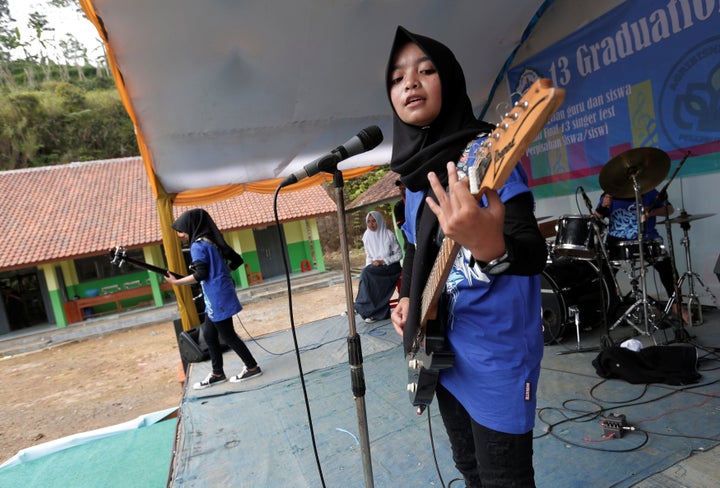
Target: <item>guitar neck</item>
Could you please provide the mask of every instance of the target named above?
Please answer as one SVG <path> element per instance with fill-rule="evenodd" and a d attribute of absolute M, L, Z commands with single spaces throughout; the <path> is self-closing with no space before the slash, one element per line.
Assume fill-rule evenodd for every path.
<path fill-rule="evenodd" d="M 443 286 L 449 275 L 454 261 L 461 247 L 451 239 L 446 237 L 443 241 L 430 273 L 421 298 L 421 325 L 424 326 L 428 321 L 436 318 L 440 296 Z"/>
<path fill-rule="evenodd" d="M 131 258 L 125 256 L 124 260 L 134 265 L 154 272 L 166 276 L 168 273 L 178 279 L 185 277 L 183 275 L 169 271 L 163 268 L 157 267 L 153 265 Z"/>

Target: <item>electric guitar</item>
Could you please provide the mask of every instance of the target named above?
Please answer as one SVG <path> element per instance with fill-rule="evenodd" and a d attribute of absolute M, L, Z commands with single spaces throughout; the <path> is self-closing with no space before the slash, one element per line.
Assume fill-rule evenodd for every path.
<path fill-rule="evenodd" d="M 481 145 L 480 153 L 468 173 L 471 192 L 478 201 L 487 189 L 497 190 L 502 186 L 535 137 L 564 100 L 566 90 L 553 87 L 550 79 L 538 79 L 527 91 Z M 437 315 L 440 296 L 460 248 L 452 239 L 445 237 L 432 268 L 421 298 L 420 325 L 410 329 L 416 332 L 408 358 L 408 383 L 407 387 L 412 405 L 417 407 L 417 413 L 421 414 L 432 401 L 441 370 L 451 367 L 454 361 L 454 352 L 447 350 L 444 327 Z"/>
<path fill-rule="evenodd" d="M 121 268 L 126 262 L 145 269 L 155 272 L 166 277 L 168 273 L 178 279 L 183 278 L 184 276 L 150 264 L 128 257 L 126 249 L 117 245 L 115 248 L 110 250 L 109 253 L 111 263 Z"/>

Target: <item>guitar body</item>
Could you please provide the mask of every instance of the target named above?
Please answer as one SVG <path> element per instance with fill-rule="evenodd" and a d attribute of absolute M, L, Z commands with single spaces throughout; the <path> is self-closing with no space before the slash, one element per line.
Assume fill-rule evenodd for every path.
<path fill-rule="evenodd" d="M 481 151 L 468 173 L 470 192 L 479 200 L 486 189 L 498 190 L 505 182 L 517 163 L 527 150 L 531 143 L 565 98 L 565 91 L 554 87 L 549 79 L 538 79 L 527 91 L 481 145 Z M 446 237 L 443 241 L 434 263 L 421 298 L 420 325 L 409 329 L 417 331 L 412 347 L 406 358 L 408 362 L 408 383 L 407 387 L 412 405 L 416 407 L 419 415 L 432 402 L 441 370 L 452 367 L 455 355 L 447 346 L 443 318 L 438 316 L 438 304 L 444 286 L 460 248 L 453 240 Z"/>
<path fill-rule="evenodd" d="M 409 354 L 408 381 L 408 389 L 413 406 L 418 407 L 418 414 L 422 413 L 426 407 L 430 405 L 433 399 L 439 378 L 440 371 L 450 367 L 454 364 L 455 353 L 448 348 L 447 344 L 444 321 L 440 319 L 434 319 L 428 321 L 425 327 L 424 344 L 416 352 Z"/>

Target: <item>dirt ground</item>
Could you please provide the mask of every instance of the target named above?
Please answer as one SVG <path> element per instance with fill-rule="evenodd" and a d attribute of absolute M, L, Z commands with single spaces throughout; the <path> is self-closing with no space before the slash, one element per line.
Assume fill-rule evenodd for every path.
<path fill-rule="evenodd" d="M 34 352 L 0 359 L 0 372 L 3 388 L 0 418 L 0 464 L 22 449 L 77 433 L 118 424 L 148 413 L 179 406 L 182 394 L 180 358 L 173 324 L 168 322 L 121 331 L 96 338 L 62 344 Z M 345 286 L 341 284 L 293 294 L 294 325 L 299 326 L 344 312 L 346 308 Z M 255 337 L 290 327 L 287 297 L 244 304 L 244 310 L 238 315 L 247 333 L 236 320 L 236 330 L 246 340 L 249 334 Z M 365 263 L 362 251 L 351 251 L 351 266 L 361 266 Z M 343 269 L 336 255 L 325 256 L 328 269 Z M 353 291 L 357 292 L 357 283 L 353 283 Z"/>

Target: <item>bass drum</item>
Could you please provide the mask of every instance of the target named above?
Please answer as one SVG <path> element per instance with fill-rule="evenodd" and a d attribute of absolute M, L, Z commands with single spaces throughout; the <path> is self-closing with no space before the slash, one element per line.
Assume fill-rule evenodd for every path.
<path fill-rule="evenodd" d="M 593 262 L 589 261 L 565 259 L 557 259 L 553 262 L 548 263 L 541 275 L 542 311 L 542 318 L 544 341 L 545 345 L 561 342 L 570 331 L 574 331 L 575 317 L 571 315 L 570 308 L 574 306 L 578 310 L 581 329 L 594 326 L 603 320 L 603 302 L 606 314 L 610 309 L 610 287 L 606 276 L 598 277 L 598 268 Z"/>

